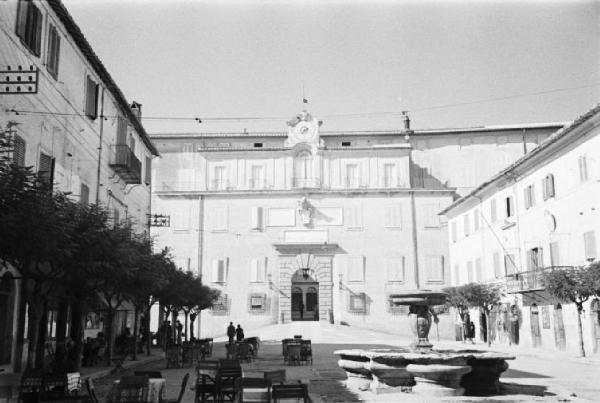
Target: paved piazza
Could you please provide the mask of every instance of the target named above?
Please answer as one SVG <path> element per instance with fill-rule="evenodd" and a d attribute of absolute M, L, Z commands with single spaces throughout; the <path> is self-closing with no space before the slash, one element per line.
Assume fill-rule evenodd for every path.
<path fill-rule="evenodd" d="M 366 391 L 360 396 L 347 391 L 343 385 L 345 374 L 337 365 L 337 358 L 332 351 L 344 348 L 377 348 L 407 345 L 410 340 L 399 340 L 393 335 L 359 328 L 313 322 L 297 322 L 284 325 L 275 325 L 247 331 L 248 336 L 258 335 L 262 341 L 258 359 L 252 363 L 243 365 L 245 376 L 261 376 L 264 370 L 286 368 L 288 380 L 300 380 L 309 384 L 309 389 L 312 401 L 335 402 L 373 401 L 382 402 L 391 402 L 390 396 L 373 394 Z M 407 394 L 403 401 L 417 402 L 422 401 L 515 401 L 519 402 L 542 401 L 597 401 L 600 394 L 600 385 L 597 380 L 600 374 L 600 361 L 599 357 L 587 358 L 577 358 L 564 354 L 553 352 L 520 348 L 510 349 L 506 347 L 492 346 L 492 350 L 515 353 L 517 359 L 509 362 L 510 368 L 500 377 L 507 393 L 503 396 L 485 397 L 466 396 L 423 400 Z M 305 366 L 284 366 L 281 355 L 280 340 L 298 334 L 313 341 L 314 364 Z M 186 372 L 193 372 L 192 368 L 164 370 L 164 360 L 143 365 L 149 369 L 159 369 L 167 379 L 167 397 L 174 396 L 179 389 L 180 381 Z M 213 358 L 225 358 L 224 338 L 215 339 Z M 432 330 L 434 346 L 464 348 L 463 343 L 435 341 L 435 329 Z M 105 393 L 112 378 L 106 378 L 99 381 L 100 398 Z M 193 403 L 193 391 L 187 390 L 182 402 Z M 477 342 L 473 347 L 484 350 L 486 346 Z"/>

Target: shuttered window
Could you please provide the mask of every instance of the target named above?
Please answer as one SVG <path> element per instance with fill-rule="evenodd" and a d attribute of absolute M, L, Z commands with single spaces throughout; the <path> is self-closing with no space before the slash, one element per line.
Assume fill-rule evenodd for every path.
<path fill-rule="evenodd" d="M 350 312 L 359 313 L 366 313 L 366 294 L 364 293 L 359 293 L 355 294 L 351 294 L 350 296 L 349 305 L 349 310 Z"/>
<path fill-rule="evenodd" d="M 55 26 L 49 23 L 48 36 L 47 66 L 47 69 L 51 76 L 56 79 L 58 75 L 60 52 L 60 37 L 58 32 Z"/>
<path fill-rule="evenodd" d="M 36 56 L 40 56 L 42 23 L 42 12 L 29 0 L 20 0 L 18 5 L 16 29 L 16 33 L 26 47 Z"/>
<path fill-rule="evenodd" d="M 127 143 L 127 127 L 128 129 L 127 120 L 123 117 L 118 117 L 117 120 L 117 131 L 116 144 L 119 145 L 126 145 Z"/>
<path fill-rule="evenodd" d="M 477 258 L 475 261 L 475 281 L 480 282 L 483 280 L 483 273 L 482 262 L 481 258 Z"/>
<path fill-rule="evenodd" d="M 472 261 L 468 261 L 467 264 L 467 282 L 470 283 L 474 281 L 473 270 L 473 263 Z"/>
<path fill-rule="evenodd" d="M 402 229 L 402 213 L 401 204 L 385 206 L 385 218 L 384 216 L 385 221 L 384 225 L 388 228 L 393 228 Z"/>
<path fill-rule="evenodd" d="M 401 257 L 390 257 L 386 258 L 386 262 L 387 282 L 405 282 L 405 257 L 403 256 Z"/>
<path fill-rule="evenodd" d="M 151 164 L 152 160 L 151 157 L 145 157 L 145 184 L 149 186 L 151 185 Z"/>
<path fill-rule="evenodd" d="M 554 176 L 552 174 L 548 174 L 543 180 L 542 182 L 543 192 L 543 199 L 544 201 L 555 196 L 554 180 Z"/>
<path fill-rule="evenodd" d="M 490 218 L 491 222 L 495 222 L 497 220 L 497 216 L 496 199 L 492 199 L 491 201 L 490 199 Z"/>
<path fill-rule="evenodd" d="M 425 256 L 425 260 L 426 278 L 427 282 L 434 283 L 442 283 L 444 280 L 444 256 L 438 256 Z"/>
<path fill-rule="evenodd" d="M 503 276 L 500 260 L 500 253 L 498 252 L 494 252 L 493 255 L 493 262 L 494 274 L 495 278 L 499 278 Z"/>
<path fill-rule="evenodd" d="M 265 257 L 263 258 L 256 258 L 251 260 L 250 269 L 250 282 L 265 282 L 267 277 L 266 273 L 267 263 L 267 258 Z"/>
<path fill-rule="evenodd" d="M 85 105 L 85 115 L 92 119 L 97 119 L 97 115 L 98 93 L 99 85 L 88 75 L 86 79 Z"/>
<path fill-rule="evenodd" d="M 89 202 L 89 188 L 86 184 L 82 183 L 80 189 L 80 203 L 84 205 L 87 205 Z"/>
<path fill-rule="evenodd" d="M 362 211 L 361 206 L 352 206 L 345 209 L 345 224 L 348 229 L 358 230 L 363 228 Z"/>
<path fill-rule="evenodd" d="M 526 209 L 528 209 L 535 205 L 535 189 L 533 184 L 524 188 L 524 204 Z"/>
<path fill-rule="evenodd" d="M 263 219 L 264 215 L 263 213 L 263 209 L 264 208 L 255 206 L 256 207 L 252 207 L 251 212 L 251 229 L 256 230 L 261 230 L 263 227 Z"/>
<path fill-rule="evenodd" d="M 514 206 L 513 196 L 509 196 L 505 198 L 505 215 L 507 218 L 510 217 L 514 216 L 515 213 Z"/>
<path fill-rule="evenodd" d="M 588 180 L 588 174 L 587 159 L 586 155 L 583 155 L 578 158 L 579 176 L 580 182 L 584 182 Z"/>
<path fill-rule="evenodd" d="M 223 232 L 227 231 L 228 227 L 228 211 L 227 207 L 214 207 L 212 215 L 212 232 Z"/>
<path fill-rule="evenodd" d="M 479 210 L 477 209 L 476 208 L 473 212 L 473 230 L 475 231 L 479 230 L 480 226 L 479 214 Z"/>
<path fill-rule="evenodd" d="M 470 232 L 470 221 L 468 213 L 463 216 L 463 231 L 465 236 L 469 236 Z"/>
<path fill-rule="evenodd" d="M 595 231 L 590 231 L 583 234 L 584 240 L 584 247 L 585 259 L 594 259 L 597 257 L 596 240 L 595 235 Z"/>
<path fill-rule="evenodd" d="M 24 139 L 15 134 L 13 148 L 14 146 L 13 156 L 13 160 L 16 165 L 21 167 L 25 166 L 26 143 Z"/>
<path fill-rule="evenodd" d="M 40 158 L 39 165 L 38 174 L 41 180 L 50 185 L 54 184 L 53 183 L 54 175 L 54 165 L 55 159 L 48 155 L 44 153 L 40 153 Z"/>
<path fill-rule="evenodd" d="M 363 282 L 365 274 L 365 256 L 348 256 L 347 263 L 347 274 L 349 282 Z"/>
<path fill-rule="evenodd" d="M 452 242 L 456 242 L 457 240 L 457 225 L 456 221 L 453 221 L 451 224 L 451 234 Z"/>
<path fill-rule="evenodd" d="M 228 271 L 228 259 L 214 259 L 212 262 L 212 276 L 211 278 L 213 283 L 226 283 L 227 279 Z"/>
<path fill-rule="evenodd" d="M 552 242 L 549 244 L 550 256 L 550 262 L 551 266 L 559 266 L 561 265 L 560 260 L 559 243 L 557 242 Z"/>
<path fill-rule="evenodd" d="M 527 251 L 527 258 L 528 270 L 538 270 L 543 268 L 543 248 L 535 247 Z"/>
<path fill-rule="evenodd" d="M 516 272 L 516 263 L 514 254 L 508 254 L 504 256 L 505 271 L 507 275 L 515 274 Z"/>
<path fill-rule="evenodd" d="M 424 224 L 425 228 L 440 228 L 440 216 L 437 214 L 441 211 L 439 203 L 432 203 L 424 205 L 424 211 L 425 215 L 424 220 Z"/>

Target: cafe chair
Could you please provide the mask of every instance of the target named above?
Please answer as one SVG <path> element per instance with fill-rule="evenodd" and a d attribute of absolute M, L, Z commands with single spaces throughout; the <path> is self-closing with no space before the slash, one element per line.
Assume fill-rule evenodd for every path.
<path fill-rule="evenodd" d="M 183 378 L 180 391 L 178 397 L 174 399 L 164 399 L 160 402 L 163 403 L 181 403 L 190 375 L 191 374 L 187 373 L 186 374 Z"/>

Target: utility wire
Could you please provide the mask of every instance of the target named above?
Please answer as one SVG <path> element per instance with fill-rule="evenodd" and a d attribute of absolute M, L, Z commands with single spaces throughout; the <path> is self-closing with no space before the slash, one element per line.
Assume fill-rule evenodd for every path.
<path fill-rule="evenodd" d="M 406 112 L 417 112 L 451 108 L 463 106 L 481 104 L 501 101 L 532 96 L 563 92 L 600 86 L 600 82 L 592 84 L 553 89 L 544 91 L 516 94 L 507 96 L 453 103 L 437 105 L 426 107 L 407 109 Z M 201 124 L 203 121 L 218 122 L 245 121 L 264 121 L 285 120 L 289 119 L 289 116 L 228 116 L 196 117 L 187 117 L 181 116 L 177 117 L 161 116 L 144 116 L 143 120 L 166 121 L 195 121 Z M 325 119 L 346 118 L 372 118 L 384 116 L 400 116 L 404 113 L 401 111 L 384 111 L 380 112 L 349 113 L 345 114 L 326 114 L 321 117 Z M 83 117 L 77 113 L 65 113 L 7 109 L 6 112 L 12 112 L 16 114 L 30 114 Z M 99 117 L 104 119 L 111 118 L 117 118 L 122 117 L 119 115 L 105 115 Z"/>

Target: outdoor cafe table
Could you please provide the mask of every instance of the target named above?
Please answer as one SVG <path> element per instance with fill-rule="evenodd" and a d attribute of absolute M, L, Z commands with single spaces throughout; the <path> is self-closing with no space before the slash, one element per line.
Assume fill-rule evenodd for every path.
<path fill-rule="evenodd" d="M 149 378 L 148 392 L 147 394 L 146 403 L 160 403 L 160 401 L 164 400 L 165 395 L 166 383 L 166 379 L 162 378 Z M 116 403 L 119 389 L 120 380 L 115 380 L 108 395 L 107 399 L 107 403 Z"/>

